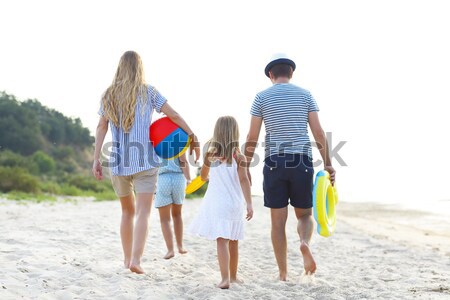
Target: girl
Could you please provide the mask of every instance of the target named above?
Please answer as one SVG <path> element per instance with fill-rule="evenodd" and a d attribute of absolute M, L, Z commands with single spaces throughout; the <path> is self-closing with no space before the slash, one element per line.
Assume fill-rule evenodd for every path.
<path fill-rule="evenodd" d="M 104 177 L 100 160 L 101 150 L 109 123 L 112 133 L 112 138 L 110 160 L 109 164 L 112 184 L 117 196 L 120 200 L 122 208 L 122 216 L 120 232 L 124 254 L 124 266 L 134 272 L 140 274 L 145 273 L 140 265 L 148 230 L 148 220 L 156 185 L 159 159 L 154 152 L 149 139 L 149 128 L 153 111 L 162 112 L 190 135 L 194 143 L 191 143 L 190 154 L 194 150 L 198 159 L 200 151 L 195 135 L 180 115 L 168 104 L 166 99 L 155 89 L 145 82 L 142 60 L 135 51 L 126 51 L 121 58 L 113 82 L 106 90 L 102 98 L 99 112 L 100 118 L 96 133 L 94 159 L 92 170 L 95 177 L 100 180 Z"/>
<path fill-rule="evenodd" d="M 169 259 L 175 256 L 173 241 L 173 238 L 171 226 L 171 217 L 172 215 L 174 231 L 179 254 L 184 254 L 188 252 L 183 247 L 183 224 L 181 211 L 185 193 L 186 184 L 191 182 L 189 165 L 186 159 L 186 155 L 184 154 L 177 158 L 163 161 L 159 170 L 159 176 L 157 190 L 155 198 L 155 207 L 158 208 L 160 217 L 161 228 L 167 248 L 167 253 L 164 257 L 165 259 Z"/>
<path fill-rule="evenodd" d="M 246 157 L 239 152 L 239 134 L 237 122 L 233 117 L 225 116 L 218 119 L 215 126 L 214 134 L 205 157 L 204 164 L 201 170 L 201 180 L 208 180 L 209 174 L 209 185 L 198 214 L 188 230 L 193 234 L 205 237 L 208 239 L 217 241 L 217 248 L 218 260 L 222 279 L 218 287 L 224 289 L 229 288 L 231 282 L 237 282 L 238 252 L 238 240 L 242 240 L 244 235 L 244 198 L 247 205 L 247 212 L 246 219 L 251 220 L 253 213 L 250 185 L 246 170 Z"/>

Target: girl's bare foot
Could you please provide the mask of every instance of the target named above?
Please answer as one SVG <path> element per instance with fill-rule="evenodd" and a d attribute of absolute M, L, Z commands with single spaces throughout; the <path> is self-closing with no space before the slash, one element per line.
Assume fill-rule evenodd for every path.
<path fill-rule="evenodd" d="M 186 254 L 188 251 L 183 248 L 184 247 L 179 247 L 178 250 L 180 254 Z"/>
<path fill-rule="evenodd" d="M 174 257 L 174 255 L 175 255 L 173 250 L 169 251 L 167 253 L 164 257 L 164 259 L 169 259 Z"/>
<path fill-rule="evenodd" d="M 124 267 L 125 269 L 129 269 L 130 267 L 130 260 L 126 259 L 124 261 Z"/>
<path fill-rule="evenodd" d="M 131 263 L 129 269 L 133 272 L 139 274 L 143 274 L 145 273 L 143 269 L 140 265 L 139 263 Z"/>
<path fill-rule="evenodd" d="M 302 242 L 300 248 L 300 250 L 302 254 L 304 262 L 304 267 L 306 275 L 307 274 L 314 274 L 316 270 L 316 264 L 309 247 L 305 242 Z"/>
<path fill-rule="evenodd" d="M 225 289 L 229 289 L 230 285 L 230 280 L 226 279 L 227 280 L 222 280 L 217 286 L 218 288 Z"/>
<path fill-rule="evenodd" d="M 244 282 L 243 280 L 235 278 L 230 278 L 230 283 L 243 284 Z"/>

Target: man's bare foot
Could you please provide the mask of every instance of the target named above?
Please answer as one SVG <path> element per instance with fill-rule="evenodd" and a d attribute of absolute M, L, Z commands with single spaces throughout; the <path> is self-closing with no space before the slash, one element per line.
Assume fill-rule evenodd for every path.
<path fill-rule="evenodd" d="M 230 283 L 243 284 L 244 282 L 243 280 L 236 278 L 230 278 Z"/>
<path fill-rule="evenodd" d="M 311 275 L 315 273 L 316 269 L 316 264 L 309 247 L 307 243 L 303 242 L 302 242 L 300 246 L 300 250 L 302 254 L 304 263 L 305 274 Z"/>
<path fill-rule="evenodd" d="M 281 281 L 287 281 L 287 274 L 281 274 L 280 272 L 279 279 Z"/>
<path fill-rule="evenodd" d="M 131 263 L 129 269 L 133 272 L 139 274 L 143 274 L 145 273 L 143 269 L 139 264 L 135 264 Z"/>
<path fill-rule="evenodd" d="M 218 288 L 225 289 L 229 289 L 230 285 L 230 280 L 222 280 L 217 286 Z"/>
<path fill-rule="evenodd" d="M 167 253 L 164 257 L 164 259 L 169 259 L 174 257 L 174 255 L 175 255 L 173 250 L 169 251 Z"/>
<path fill-rule="evenodd" d="M 182 254 L 187 254 L 185 253 L 189 252 L 182 247 L 179 247 L 178 250 L 179 253 Z"/>

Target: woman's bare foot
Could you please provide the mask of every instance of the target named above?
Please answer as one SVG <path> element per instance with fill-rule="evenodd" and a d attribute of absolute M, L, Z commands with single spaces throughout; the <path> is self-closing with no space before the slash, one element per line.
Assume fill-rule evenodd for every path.
<path fill-rule="evenodd" d="M 281 281 L 287 281 L 287 274 L 280 274 L 278 279 Z"/>
<path fill-rule="evenodd" d="M 185 253 L 189 252 L 182 247 L 179 247 L 178 250 L 179 253 L 182 254 L 187 254 Z"/>
<path fill-rule="evenodd" d="M 129 269 L 133 272 L 139 274 L 143 274 L 145 273 L 143 269 L 140 265 L 139 263 L 131 263 Z"/>
<path fill-rule="evenodd" d="M 243 284 L 244 282 L 243 280 L 236 278 L 230 278 L 230 283 Z"/>
<path fill-rule="evenodd" d="M 174 257 L 174 255 L 175 255 L 173 250 L 169 251 L 167 253 L 164 257 L 164 259 L 169 259 Z"/>
<path fill-rule="evenodd" d="M 300 250 L 302 254 L 304 263 L 305 274 L 311 275 L 315 273 L 316 269 L 316 264 L 309 247 L 307 243 L 303 242 L 302 242 L 300 246 Z"/>
<path fill-rule="evenodd" d="M 222 280 L 217 286 L 218 288 L 225 289 L 229 289 L 230 285 L 230 280 L 226 279 L 227 280 Z"/>

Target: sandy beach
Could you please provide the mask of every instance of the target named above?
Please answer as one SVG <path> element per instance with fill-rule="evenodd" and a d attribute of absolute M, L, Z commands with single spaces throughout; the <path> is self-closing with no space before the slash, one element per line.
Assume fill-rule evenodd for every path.
<path fill-rule="evenodd" d="M 176 255 L 172 260 L 164 260 L 165 248 L 159 224 L 158 212 L 152 208 L 149 236 L 144 256 L 145 275 L 136 275 L 122 267 L 122 253 L 119 233 L 120 211 L 120 202 L 96 202 L 85 200 L 37 203 L 0 200 L 0 299 L 261 299 L 450 299 L 450 220 L 440 216 L 411 210 L 399 210 L 394 207 L 371 204 L 339 203 L 337 232 L 329 239 L 314 234 L 312 248 L 318 265 L 317 274 L 313 278 L 302 276 L 302 261 L 299 253 L 295 219 L 292 209 L 288 220 L 289 282 L 277 282 L 277 269 L 271 245 L 269 210 L 264 208 L 260 197 L 254 197 L 255 212 L 254 219 L 246 224 L 246 238 L 240 245 L 240 262 L 238 275 L 245 282 L 240 285 L 232 285 L 229 290 L 221 290 L 215 287 L 220 278 L 216 255 L 215 243 L 196 237 L 185 235 L 185 245 L 189 253 L 185 255 Z M 200 204 L 199 200 L 185 200 L 184 213 L 185 226 L 189 224 Z"/>

